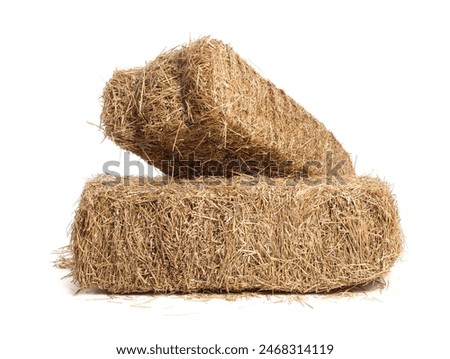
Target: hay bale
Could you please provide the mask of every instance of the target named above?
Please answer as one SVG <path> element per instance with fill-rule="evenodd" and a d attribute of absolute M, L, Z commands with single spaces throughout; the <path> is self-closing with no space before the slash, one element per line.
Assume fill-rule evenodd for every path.
<path fill-rule="evenodd" d="M 106 85 L 103 95 L 102 127 L 106 135 L 120 146 L 140 156 L 167 174 L 180 177 L 211 176 L 230 176 L 234 173 L 261 174 L 268 176 L 318 176 L 326 174 L 330 155 L 334 166 L 341 162 L 340 175 L 353 175 L 354 171 L 349 155 L 331 133 L 300 105 L 269 81 L 263 78 L 229 46 L 219 41 L 206 37 L 162 54 L 144 67 L 117 71 Z"/>
<path fill-rule="evenodd" d="M 270 182 L 235 176 L 232 180 L 220 179 L 172 180 L 168 183 L 140 178 L 129 178 L 118 184 L 116 177 L 100 176 L 87 182 L 81 197 L 73 225 L 69 254 L 61 259 L 60 266 L 68 269 L 80 288 L 96 287 L 111 293 L 153 292 L 166 293 L 266 291 L 306 293 L 325 292 L 371 282 L 386 275 L 401 252 L 403 240 L 395 201 L 388 186 L 379 179 L 366 177 L 346 179 L 346 184 L 308 186 L 302 183 L 288 185 L 280 178 Z"/>

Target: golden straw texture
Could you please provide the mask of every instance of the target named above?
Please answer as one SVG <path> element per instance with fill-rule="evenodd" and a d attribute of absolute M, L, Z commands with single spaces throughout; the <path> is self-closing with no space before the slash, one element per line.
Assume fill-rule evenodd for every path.
<path fill-rule="evenodd" d="M 189 178 L 202 175 L 231 176 L 235 173 L 260 174 L 273 177 L 288 176 L 304 177 L 325 175 L 328 154 L 335 165 L 341 162 L 340 175 L 353 175 L 354 171 L 349 155 L 331 133 L 300 105 L 269 81 L 263 78 L 229 46 L 217 40 L 206 37 L 164 53 L 143 67 L 126 70 L 117 70 L 105 87 L 103 95 L 102 127 L 106 135 L 120 146 L 138 155 L 167 174 L 177 177 Z"/>
<path fill-rule="evenodd" d="M 87 182 L 73 223 L 71 242 L 65 257 L 60 259 L 60 266 L 69 270 L 80 288 L 95 287 L 111 293 L 131 293 L 138 292 L 171 293 L 262 291 L 303 293 L 328 292 L 337 289 L 366 284 L 382 277 L 388 272 L 401 253 L 403 243 L 396 203 L 387 184 L 378 179 L 366 177 L 346 178 L 346 184 L 322 184 L 307 186 L 302 182 L 290 183 L 285 180 L 236 176 L 231 179 L 208 179 L 159 181 L 133 177 L 127 178 L 100 176 Z"/>

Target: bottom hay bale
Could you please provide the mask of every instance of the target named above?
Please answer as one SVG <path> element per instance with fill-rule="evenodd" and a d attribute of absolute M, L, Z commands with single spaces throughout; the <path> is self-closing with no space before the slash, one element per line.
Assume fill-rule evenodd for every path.
<path fill-rule="evenodd" d="M 387 184 L 378 179 L 366 177 L 346 179 L 345 184 L 319 184 L 311 187 L 303 183 L 292 184 L 281 179 L 268 181 L 239 177 L 232 179 L 199 179 L 191 181 L 162 181 L 100 176 L 87 182 L 81 197 L 72 228 L 72 236 L 67 255 L 60 259 L 59 265 L 69 270 L 78 286 L 83 289 L 93 287 L 112 293 L 134 293 L 138 292 L 171 293 L 263 291 L 301 293 L 317 293 L 369 283 L 383 277 L 390 269 L 401 253 L 403 242 L 396 203 Z"/>

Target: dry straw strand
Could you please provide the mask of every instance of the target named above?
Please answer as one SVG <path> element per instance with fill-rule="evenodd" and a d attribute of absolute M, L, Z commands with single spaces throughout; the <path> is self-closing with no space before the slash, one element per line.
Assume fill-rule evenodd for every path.
<path fill-rule="evenodd" d="M 232 178 L 158 181 L 134 177 L 121 178 L 102 175 L 88 181 L 81 196 L 72 229 L 72 235 L 67 254 L 60 259 L 59 266 L 68 269 L 80 288 L 98 288 L 111 293 L 134 293 L 141 292 L 164 293 L 229 292 L 258 291 L 301 293 L 322 293 L 373 282 L 384 276 L 390 269 L 402 251 L 403 239 L 395 200 L 388 185 L 379 179 L 366 177 L 346 177 L 346 184 L 321 184 L 310 187 L 301 181 L 289 186 L 285 180 L 236 176 Z"/>
<path fill-rule="evenodd" d="M 349 155 L 330 131 L 295 101 L 269 81 L 262 77 L 229 46 L 218 40 L 205 37 L 161 54 L 145 66 L 126 70 L 117 70 L 105 87 L 103 95 L 102 127 L 106 135 L 124 149 L 131 151 L 154 165 L 165 173 L 177 177 L 192 177 L 204 175 L 231 176 L 236 173 L 261 174 L 268 176 L 324 176 L 327 153 L 332 154 L 334 163 L 344 162 L 340 174 L 353 175 L 354 171 Z M 322 164 L 310 166 L 306 169 L 305 164 L 313 162 Z"/>

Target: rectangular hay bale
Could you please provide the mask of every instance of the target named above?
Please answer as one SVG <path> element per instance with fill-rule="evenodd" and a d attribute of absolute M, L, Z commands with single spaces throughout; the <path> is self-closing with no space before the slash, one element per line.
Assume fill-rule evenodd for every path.
<path fill-rule="evenodd" d="M 268 176 L 324 176 L 331 156 L 334 165 L 340 165 L 340 175 L 355 175 L 349 155 L 330 131 L 295 101 L 269 81 L 262 77 L 229 46 L 217 40 L 206 37 L 161 54 L 156 59 L 145 66 L 128 70 L 116 70 L 105 87 L 103 95 L 102 127 L 106 135 L 124 149 L 131 151 L 160 169 L 165 173 L 176 177 L 215 176 L 231 176 L 236 173 L 261 174 Z"/>
<path fill-rule="evenodd" d="M 292 185 L 281 179 L 270 180 L 236 176 L 231 180 L 221 179 L 171 180 L 167 182 L 137 178 L 122 179 L 110 176 L 99 176 L 87 182 L 80 199 L 73 225 L 68 255 L 61 259 L 60 266 L 67 268 L 80 288 L 96 287 L 111 293 L 131 293 L 138 292 L 171 293 L 262 291 L 303 293 L 328 292 L 336 289 L 365 284 L 382 277 L 389 271 L 402 249 L 402 237 L 396 203 L 387 184 L 377 178 L 361 177 L 346 178 L 346 185 L 324 183 L 309 187 L 302 182 Z"/>

